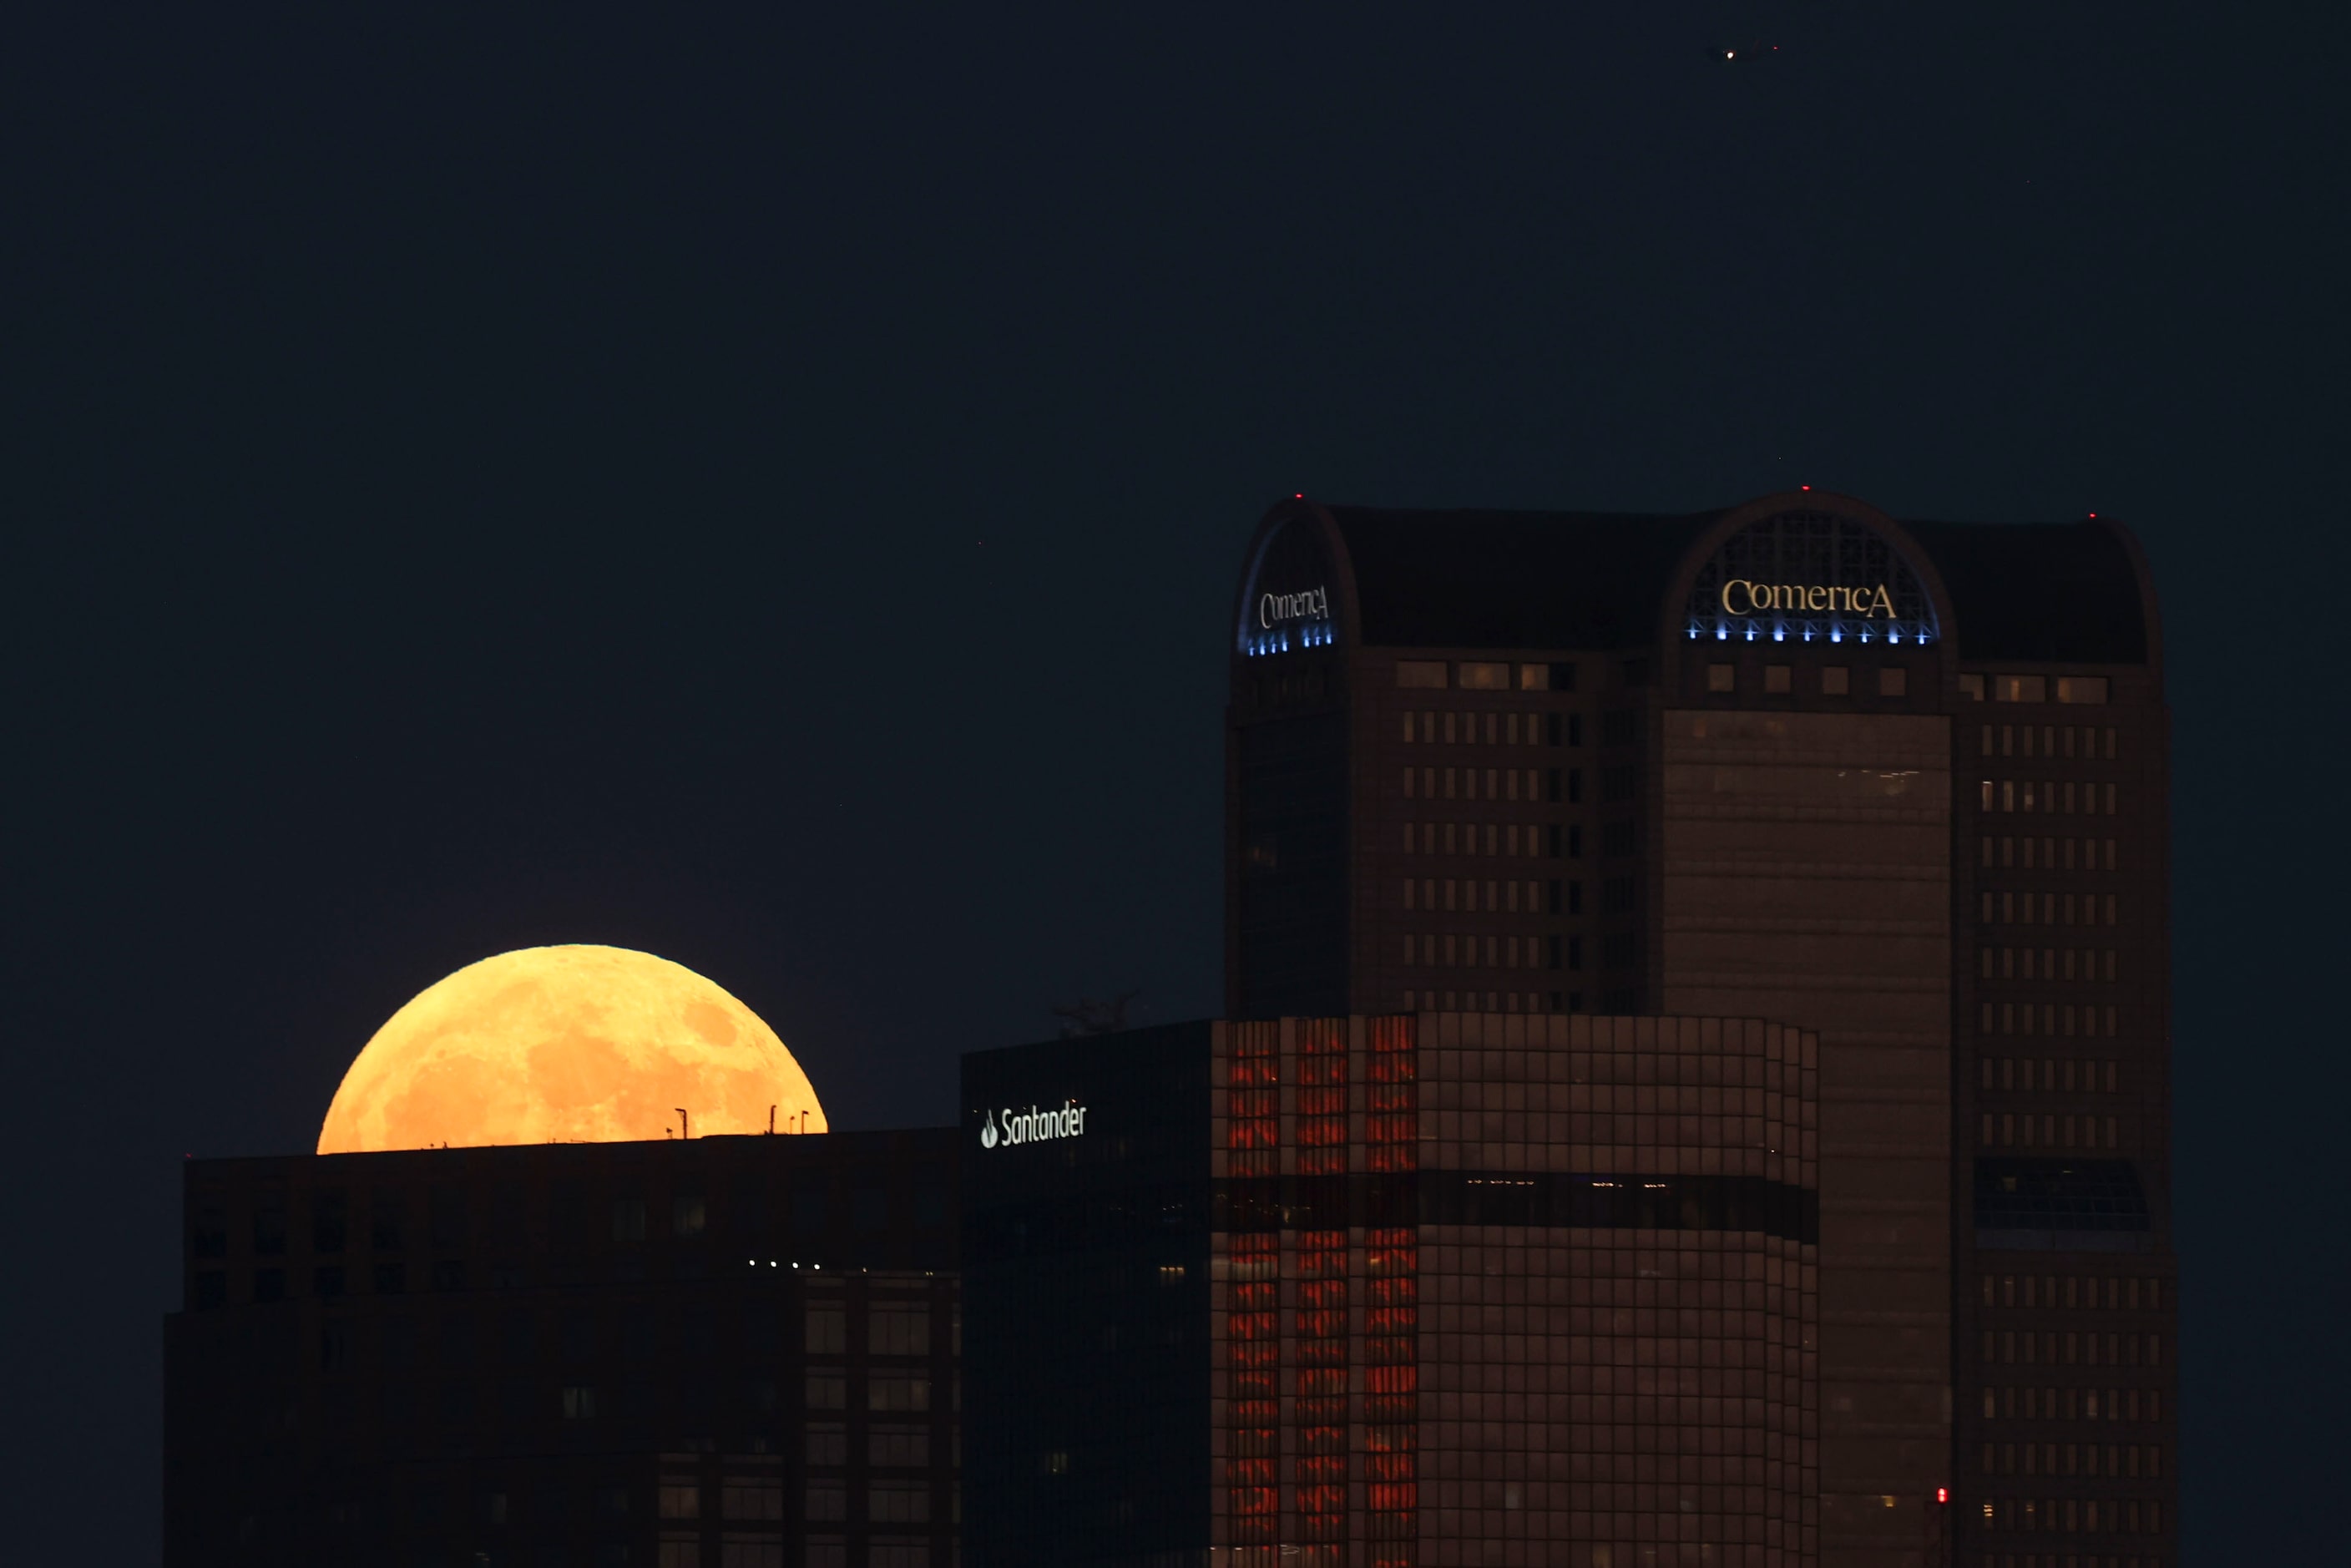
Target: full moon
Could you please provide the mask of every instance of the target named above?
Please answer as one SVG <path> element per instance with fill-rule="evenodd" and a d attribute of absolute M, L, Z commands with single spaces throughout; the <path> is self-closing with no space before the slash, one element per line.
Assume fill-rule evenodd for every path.
<path fill-rule="evenodd" d="M 750 1009 L 714 982 L 675 963 L 635 950 L 581 945 L 520 949 L 480 960 L 438 981 L 401 1008 L 373 1036 L 348 1070 L 326 1115 L 317 1150 L 320 1155 L 454 1145 L 657 1140 L 666 1135 L 762 1133 L 775 1131 L 822 1133 L 828 1124 L 809 1080 L 784 1043 Z"/>

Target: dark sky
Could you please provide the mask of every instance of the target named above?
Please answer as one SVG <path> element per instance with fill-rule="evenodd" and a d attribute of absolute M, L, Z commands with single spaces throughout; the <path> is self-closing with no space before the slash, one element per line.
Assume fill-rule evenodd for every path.
<path fill-rule="evenodd" d="M 653 949 L 716 978 L 774 1023 L 844 1125 L 945 1118 L 958 1051 L 1050 1033 L 1051 1003 L 1140 986 L 1152 1020 L 1206 1013 L 1217 998 L 1220 632 L 1242 542 L 1270 499 L 1687 510 L 1811 482 L 1912 517 L 1999 520 L 2114 514 L 2140 530 L 2164 588 L 2176 720 L 2178 1221 L 2184 1262 L 2186 1537 L 2201 1561 L 2314 1561 L 2337 1551 L 2347 1352 L 2341 1115 L 2344 662 L 2329 627 L 2345 573 L 2346 30 L 2339 13 L 2148 5 L 1054 8 L 871 5 L 434 16 L 424 7 L 96 7 L 0 42 L 0 585 L 5 686 L 0 1473 L 11 1561 L 152 1563 L 159 1506 L 159 1316 L 175 1304 L 180 1157 L 307 1150 L 343 1065 L 389 1012 L 452 967 L 517 945 L 594 940 Z"/>

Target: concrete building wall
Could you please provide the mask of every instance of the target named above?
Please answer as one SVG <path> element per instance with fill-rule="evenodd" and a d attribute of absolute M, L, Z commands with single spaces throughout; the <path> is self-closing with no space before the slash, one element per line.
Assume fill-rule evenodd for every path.
<path fill-rule="evenodd" d="M 1950 738 L 1942 716 L 1667 711 L 1661 738 L 1660 976 L 1667 1012 L 1761 1014 L 1819 1031 L 1821 1107 L 1821 1561 L 1825 1568 L 1925 1564 L 1938 1549 L 1939 1517 L 1917 1501 L 1950 1484 L 1951 1334 Z"/>

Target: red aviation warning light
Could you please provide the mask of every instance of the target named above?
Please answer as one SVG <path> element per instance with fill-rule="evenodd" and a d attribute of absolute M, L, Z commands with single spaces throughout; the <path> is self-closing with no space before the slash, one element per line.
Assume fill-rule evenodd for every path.
<path fill-rule="evenodd" d="M 1949 1489 L 1946 1487 L 1939 1487 L 1936 1490 L 1935 1500 L 1938 1505 L 1948 1505 L 1950 1500 Z"/>

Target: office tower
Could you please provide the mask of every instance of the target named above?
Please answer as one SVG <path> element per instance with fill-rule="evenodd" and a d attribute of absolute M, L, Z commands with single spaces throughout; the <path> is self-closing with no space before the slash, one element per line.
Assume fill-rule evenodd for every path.
<path fill-rule="evenodd" d="M 166 1564 L 444 1564 L 454 1568 L 947 1568 L 954 1560 L 957 1496 L 958 1289 L 953 1263 L 957 1145 L 946 1130 L 444 1149 L 190 1162 L 185 1168 L 185 1298 L 166 1322 Z"/>
<path fill-rule="evenodd" d="M 976 1568 L 1095 1563 L 1144 1568 L 1381 1568 L 1481 1563 L 1787 1564 L 1817 1562 L 1815 1038 L 1754 1019 L 1435 1014 L 1202 1023 L 967 1056 L 966 1285 L 973 1331 L 970 1552 Z M 1909 1498 L 1897 1511 L 1914 1553 L 1938 1538 L 1947 1509 Z"/>
<path fill-rule="evenodd" d="M 1895 520 L 1857 500 L 1803 490 L 1690 517 L 1394 511 L 1282 503 L 1251 541 L 1235 609 L 1228 732 L 1228 1011 L 1236 1018 L 1474 1012 L 1544 1019 L 1586 1011 L 1758 1018 L 1819 1037 L 1820 1561 L 1833 1564 L 1901 1561 L 1911 1504 L 1948 1485 L 1963 1561 L 2169 1563 L 2175 1511 L 2175 1264 L 2168 1239 L 2168 730 L 2153 585 L 2130 536 L 2108 521 L 1996 526 Z"/>

